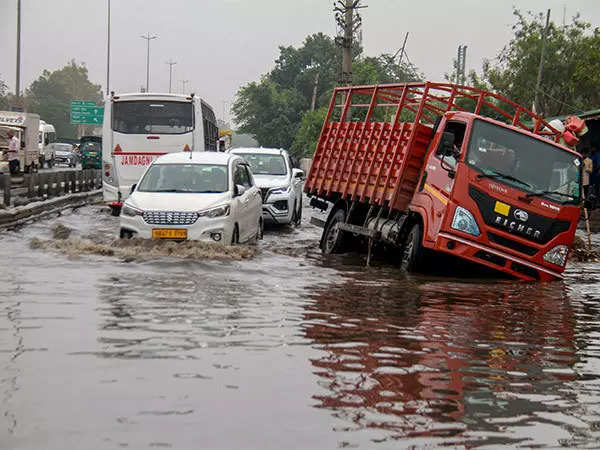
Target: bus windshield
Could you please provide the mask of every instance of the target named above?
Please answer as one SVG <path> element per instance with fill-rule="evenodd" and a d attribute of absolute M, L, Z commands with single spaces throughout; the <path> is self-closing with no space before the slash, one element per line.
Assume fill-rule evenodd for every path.
<path fill-rule="evenodd" d="M 191 102 L 164 101 L 154 100 L 139 100 L 135 101 L 121 101 L 113 103 L 112 120 L 112 127 L 113 131 L 126 134 L 182 134 L 190 132 L 194 129 L 194 110 Z"/>
<path fill-rule="evenodd" d="M 580 198 L 580 183 L 581 163 L 580 158 L 551 144 L 482 120 L 476 120 L 473 126 L 466 159 L 467 164 L 480 172 L 480 176 L 493 178 L 500 182 L 508 184 L 531 195 L 545 197 L 557 203 L 579 204 Z"/>

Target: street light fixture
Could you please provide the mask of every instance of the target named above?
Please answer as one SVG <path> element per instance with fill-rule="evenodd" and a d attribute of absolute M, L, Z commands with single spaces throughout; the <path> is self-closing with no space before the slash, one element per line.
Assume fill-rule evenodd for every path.
<path fill-rule="evenodd" d="M 155 35 L 151 37 L 149 32 L 146 36 L 142 35 L 141 38 L 145 39 L 147 42 L 147 67 L 146 92 L 149 92 L 149 57 L 150 41 L 159 37 Z"/>

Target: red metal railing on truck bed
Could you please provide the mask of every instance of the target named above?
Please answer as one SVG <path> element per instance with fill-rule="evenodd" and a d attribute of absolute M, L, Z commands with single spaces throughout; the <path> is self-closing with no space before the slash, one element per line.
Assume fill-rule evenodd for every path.
<path fill-rule="evenodd" d="M 493 118 L 535 134 L 545 135 L 557 142 L 561 133 L 531 111 L 497 94 L 462 85 L 426 82 L 382 85 L 341 87 L 334 90 L 326 119 L 323 126 L 305 188 L 305 192 L 327 198 L 336 197 L 353 200 L 365 201 L 399 210 L 406 209 L 414 192 L 436 119 L 447 111 L 463 111 Z M 523 120 L 534 124 L 530 128 Z"/>

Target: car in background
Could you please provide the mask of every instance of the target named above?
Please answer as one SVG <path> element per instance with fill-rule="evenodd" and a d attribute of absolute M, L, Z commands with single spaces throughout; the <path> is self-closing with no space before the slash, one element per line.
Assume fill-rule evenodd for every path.
<path fill-rule="evenodd" d="M 80 141 L 79 150 L 79 155 L 83 170 L 84 169 L 102 169 L 102 138 L 98 136 L 83 136 Z"/>
<path fill-rule="evenodd" d="M 79 161 L 79 156 L 74 150 L 73 145 L 68 143 L 54 143 L 50 144 L 53 148 L 54 154 L 54 164 L 57 165 L 62 164 L 67 165 L 70 167 L 75 167 Z"/>
<path fill-rule="evenodd" d="M 263 227 L 261 194 L 254 181 L 250 167 L 243 158 L 233 154 L 210 152 L 181 152 L 162 155 L 149 165 L 122 206 L 120 217 L 120 238 L 137 237 L 151 239 L 198 240 L 228 244 L 244 243 L 262 239 Z"/>
<path fill-rule="evenodd" d="M 253 148 L 235 148 L 227 151 L 231 153 L 244 157 L 251 167 L 255 180 L 261 191 L 263 203 L 263 217 L 265 221 L 278 224 L 289 224 L 300 225 L 302 217 L 302 195 L 304 179 L 304 173 L 301 169 L 293 168 L 288 152 L 281 149 Z"/>

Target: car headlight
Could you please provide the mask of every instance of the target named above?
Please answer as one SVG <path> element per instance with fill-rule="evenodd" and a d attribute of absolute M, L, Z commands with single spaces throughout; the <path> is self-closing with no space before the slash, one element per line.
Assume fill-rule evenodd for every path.
<path fill-rule="evenodd" d="M 288 186 L 285 186 L 273 188 L 269 191 L 269 195 L 273 194 L 274 195 L 285 194 L 289 193 L 291 189 L 291 185 L 286 185 Z"/>
<path fill-rule="evenodd" d="M 132 217 L 139 216 L 143 215 L 143 210 L 134 207 L 129 204 L 125 203 L 122 207 L 121 211 L 121 215 Z"/>
<path fill-rule="evenodd" d="M 221 206 L 198 212 L 198 216 L 201 217 L 215 218 L 229 215 L 230 211 L 230 205 L 221 205 Z"/>
<path fill-rule="evenodd" d="M 453 229 L 476 236 L 478 236 L 481 234 L 478 226 L 474 217 L 471 212 L 464 208 L 457 205 L 454 215 L 451 226 Z"/>
<path fill-rule="evenodd" d="M 565 265 L 568 252 L 568 245 L 558 245 L 551 249 L 551 250 L 544 254 L 543 259 L 546 261 L 561 267 Z"/>

